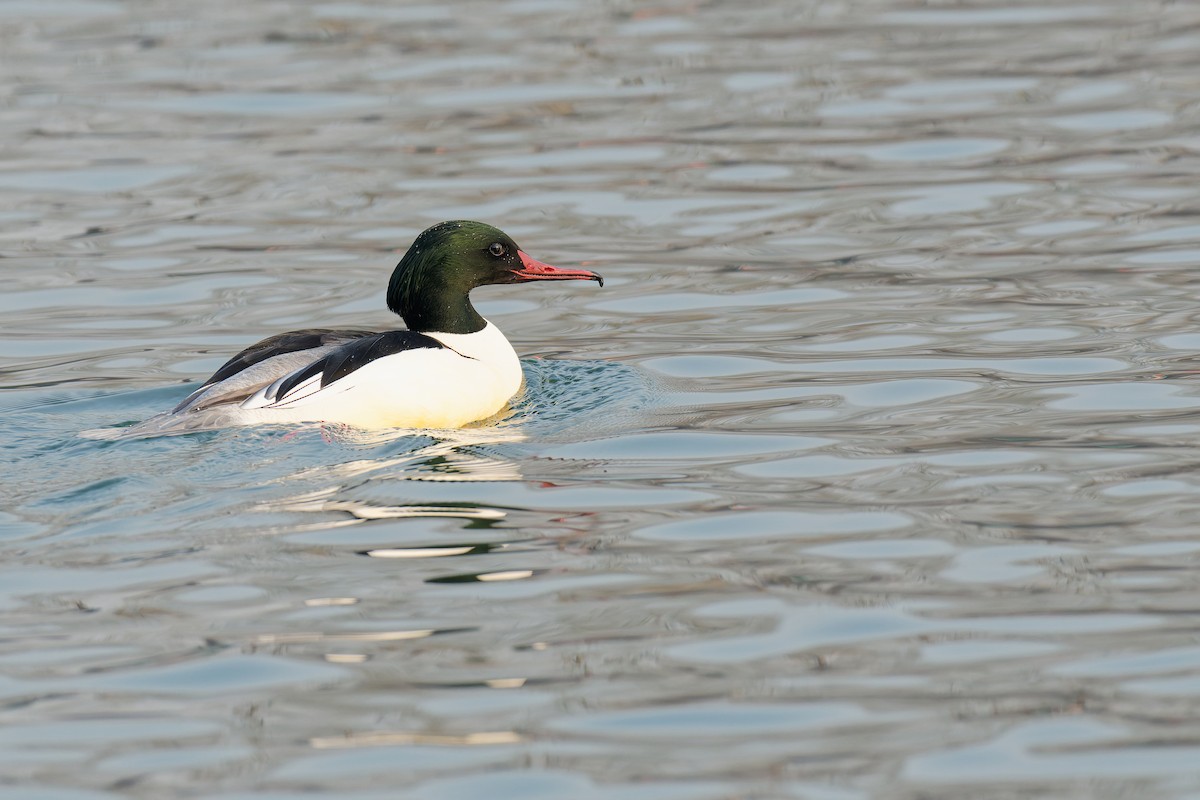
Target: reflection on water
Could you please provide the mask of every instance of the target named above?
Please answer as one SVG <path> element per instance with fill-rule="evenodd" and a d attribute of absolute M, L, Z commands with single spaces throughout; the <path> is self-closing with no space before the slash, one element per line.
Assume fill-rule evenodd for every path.
<path fill-rule="evenodd" d="M 1194 57 L 1200 12 L 1189 4 L 922 5 L 902 2 L 637 5 L 523 2 L 454 5 L 202 3 L 188 10 L 108 0 L 0 4 L 5 159 L 0 165 L 0 253 L 6 275 L 0 405 L 9 424 L 0 461 L 0 772 L 14 797 L 206 797 L 568 797 L 572 798 L 1197 796 L 1197 677 L 1197 389 Z M 555 287 L 483 287 L 474 298 L 522 353 L 527 387 L 503 418 L 457 432 L 247 428 L 95 442 L 77 432 L 134 423 L 170 406 L 244 344 L 298 326 L 381 328 L 394 324 L 380 297 L 387 274 L 417 231 L 443 218 L 485 218 L 558 263 L 592 265 L 608 279 L 602 296 Z"/>

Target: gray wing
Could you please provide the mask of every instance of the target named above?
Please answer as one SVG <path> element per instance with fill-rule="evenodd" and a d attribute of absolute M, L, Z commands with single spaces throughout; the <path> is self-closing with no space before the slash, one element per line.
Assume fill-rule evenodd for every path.
<path fill-rule="evenodd" d="M 261 389 L 290 374 L 323 359 L 338 349 L 338 345 L 325 345 L 300 351 L 280 354 L 257 362 L 216 383 L 205 384 L 182 401 L 171 413 L 175 414 L 200 411 L 216 405 L 239 403 L 249 398 Z"/>
<path fill-rule="evenodd" d="M 338 345 L 326 345 L 320 347 L 277 355 L 260 361 L 217 383 L 206 383 L 190 395 L 172 411 L 160 413 L 132 426 L 121 428 L 108 428 L 83 431 L 80 435 L 87 439 L 118 440 L 185 434 L 224 428 L 237 424 L 238 404 L 262 388 L 291 373 L 327 356 L 338 349 Z"/>
<path fill-rule="evenodd" d="M 291 372 L 322 359 L 341 345 L 373 335 L 371 331 L 312 329 L 280 334 L 261 341 L 243 350 L 224 364 L 202 385 L 177 405 L 171 413 L 201 410 L 216 404 L 239 402 L 251 396 L 260 389 Z"/>

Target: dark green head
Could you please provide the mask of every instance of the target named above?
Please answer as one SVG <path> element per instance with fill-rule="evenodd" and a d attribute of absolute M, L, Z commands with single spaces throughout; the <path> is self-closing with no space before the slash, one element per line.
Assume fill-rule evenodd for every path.
<path fill-rule="evenodd" d="M 387 296 L 388 307 L 403 318 L 411 330 L 435 332 L 468 333 L 482 329 L 485 323 L 471 305 L 467 294 L 477 286 L 544 280 L 589 279 L 604 283 L 600 276 L 589 271 L 560 269 L 534 260 L 521 251 L 509 236 L 493 226 L 474 221 L 448 221 L 432 226 L 419 235 L 396 267 L 390 279 Z"/>

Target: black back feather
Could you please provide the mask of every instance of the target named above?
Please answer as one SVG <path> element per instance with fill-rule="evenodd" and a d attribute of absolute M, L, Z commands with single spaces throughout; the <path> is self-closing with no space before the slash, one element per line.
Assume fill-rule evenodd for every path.
<path fill-rule="evenodd" d="M 321 388 L 326 387 L 357 369 L 377 359 L 407 350 L 430 348 L 445 348 L 446 346 L 433 337 L 417 332 L 405 330 L 398 330 L 366 335 L 345 344 L 323 358 L 294 373 L 280 384 L 275 395 L 275 400 L 281 400 L 291 391 L 316 375 L 321 374 Z"/>
<path fill-rule="evenodd" d="M 213 386 L 240 373 L 248 368 L 273 357 L 330 345 L 334 345 L 373 335 L 370 331 L 356 330 L 307 329 L 279 334 L 260 341 L 246 348 L 226 362 L 198 388 L 190 394 L 173 409 L 172 414 L 184 411 L 199 411 L 214 405 L 240 402 L 251 396 L 259 387 L 250 384 L 240 393 L 218 393 L 196 404 L 197 399 Z"/>
<path fill-rule="evenodd" d="M 354 330 L 307 329 L 278 334 L 263 340 L 241 351 L 222 366 L 206 381 L 205 385 L 213 384 L 226 379 L 253 365 L 272 357 L 284 354 L 352 340 L 373 335 L 371 331 Z"/>

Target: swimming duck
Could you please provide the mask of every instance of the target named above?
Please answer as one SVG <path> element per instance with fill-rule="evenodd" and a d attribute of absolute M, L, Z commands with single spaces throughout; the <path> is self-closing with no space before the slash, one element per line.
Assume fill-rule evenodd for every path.
<path fill-rule="evenodd" d="M 361 428 L 456 428 L 497 414 L 520 389 L 523 375 L 516 352 L 501 332 L 474 309 L 468 294 L 483 285 L 560 280 L 594 280 L 603 286 L 602 276 L 586 270 L 556 268 L 526 255 L 509 236 L 491 225 L 470 221 L 446 221 L 428 228 L 417 237 L 391 275 L 387 292 L 387 308 L 401 316 L 409 329 L 382 331 L 315 329 L 287 332 L 267 338 L 238 353 L 164 417 L 180 421 L 202 414 L 208 426 L 308 422 L 340 423 Z"/>

